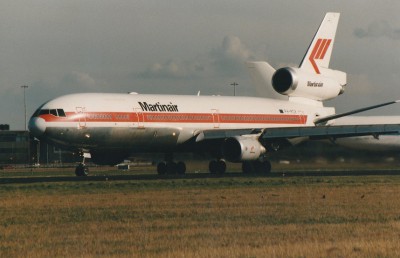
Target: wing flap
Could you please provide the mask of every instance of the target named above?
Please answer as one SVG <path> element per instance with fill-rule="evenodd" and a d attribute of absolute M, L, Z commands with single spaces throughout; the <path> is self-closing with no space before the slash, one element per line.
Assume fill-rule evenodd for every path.
<path fill-rule="evenodd" d="M 215 130 L 205 130 L 200 133 L 196 138 L 196 142 L 199 142 L 204 140 L 208 140 L 223 139 L 232 137 L 236 136 L 253 134 L 260 133 L 261 133 L 262 129 L 217 129 Z"/>

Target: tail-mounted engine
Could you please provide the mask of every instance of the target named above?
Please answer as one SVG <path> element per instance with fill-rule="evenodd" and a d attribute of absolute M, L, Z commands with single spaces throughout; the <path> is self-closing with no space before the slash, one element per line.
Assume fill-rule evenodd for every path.
<path fill-rule="evenodd" d="M 266 150 L 261 144 L 258 140 L 259 135 L 248 135 L 244 136 L 238 136 L 226 139 L 222 147 L 222 153 L 225 159 L 232 162 L 248 161 L 253 160 L 257 160 L 260 156 L 266 152 Z"/>
<path fill-rule="evenodd" d="M 340 71 L 328 69 L 321 69 L 321 74 L 314 74 L 303 70 L 299 68 L 285 67 L 277 70 L 272 77 L 272 83 L 274 90 L 283 95 L 286 95 L 290 97 L 300 97 L 320 101 L 332 99 L 344 92 L 344 87 L 346 84 L 346 73 Z"/>

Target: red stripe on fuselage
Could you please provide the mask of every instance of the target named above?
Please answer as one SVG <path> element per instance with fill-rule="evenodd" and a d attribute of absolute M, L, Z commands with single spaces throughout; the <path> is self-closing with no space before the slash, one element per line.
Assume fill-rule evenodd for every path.
<path fill-rule="evenodd" d="M 78 113 L 68 112 L 66 117 L 59 117 L 49 114 L 39 116 L 47 122 L 84 122 L 88 123 L 93 122 L 112 122 L 116 123 L 121 122 L 136 122 L 159 123 L 237 123 L 241 124 L 245 123 L 256 124 L 305 124 L 307 119 L 307 115 L 275 114 L 246 114 L 208 113 L 174 113 L 144 112 L 140 113 L 116 112 L 94 112 Z"/>

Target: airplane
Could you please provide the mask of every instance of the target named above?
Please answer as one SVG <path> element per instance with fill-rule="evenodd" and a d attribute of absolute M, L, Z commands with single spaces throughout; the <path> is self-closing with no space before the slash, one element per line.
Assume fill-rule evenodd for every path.
<path fill-rule="evenodd" d="M 288 97 L 284 100 L 259 97 L 180 95 L 167 95 L 128 93 L 83 93 L 66 95 L 50 100 L 39 107 L 29 120 L 29 130 L 37 139 L 55 144 L 63 148 L 78 150 L 83 154 L 83 160 L 74 171 L 77 176 L 85 176 L 88 172 L 84 159 L 90 157 L 94 163 L 104 165 L 118 164 L 132 154 L 139 153 L 164 153 L 165 160 L 157 164 L 157 173 L 162 174 L 176 173 L 183 174 L 187 171 L 184 161 L 175 162 L 172 154 L 180 152 L 206 153 L 215 158 L 209 162 L 209 172 L 215 174 L 223 174 L 226 170 L 226 161 L 242 163 L 243 173 L 270 173 L 272 164 L 268 161 L 268 153 L 288 147 L 309 139 L 335 139 L 345 137 L 392 134 L 400 132 L 400 124 L 382 125 L 371 124 L 334 126 L 331 122 L 336 119 L 379 107 L 393 104 L 400 101 L 392 101 L 336 115 L 334 107 L 324 107 L 323 101 L 334 98 L 343 93 L 347 83 L 345 72 L 330 69 L 329 65 L 340 14 L 331 12 L 326 14 L 299 67 L 284 67 L 276 70 L 267 63 L 262 63 L 261 67 L 266 76 L 271 76 L 271 86 L 278 93 Z"/>
<path fill-rule="evenodd" d="M 395 134 L 375 135 L 371 135 L 361 136 L 346 138 L 337 139 L 331 142 L 331 143 L 352 149 L 372 152 L 387 153 L 397 153 L 400 149 L 400 134 L 394 133 Z M 379 124 L 400 124 L 400 116 L 349 116 L 338 119 L 334 122 L 335 125 L 368 124 L 372 123 Z"/>

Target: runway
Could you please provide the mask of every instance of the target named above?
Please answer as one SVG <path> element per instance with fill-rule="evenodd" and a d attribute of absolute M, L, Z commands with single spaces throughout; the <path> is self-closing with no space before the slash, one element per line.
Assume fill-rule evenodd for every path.
<path fill-rule="evenodd" d="M 226 173 L 222 175 L 215 175 L 207 173 L 188 173 L 184 175 L 163 175 L 135 172 L 135 174 L 122 174 L 125 172 L 121 172 L 121 175 L 91 175 L 84 177 L 77 177 L 71 171 L 71 176 L 35 176 L 11 177 L 9 176 L 0 178 L 0 185 L 15 184 L 20 184 L 62 182 L 74 182 L 123 181 L 156 180 L 169 180 L 192 179 L 224 178 L 267 178 L 290 177 L 334 177 L 357 176 L 373 176 L 375 175 L 380 176 L 384 175 L 391 176 L 400 176 L 400 170 L 389 169 L 373 170 L 353 170 L 322 170 L 286 171 L 273 172 L 267 175 L 250 174 L 245 174 L 236 172 L 232 173 Z"/>

